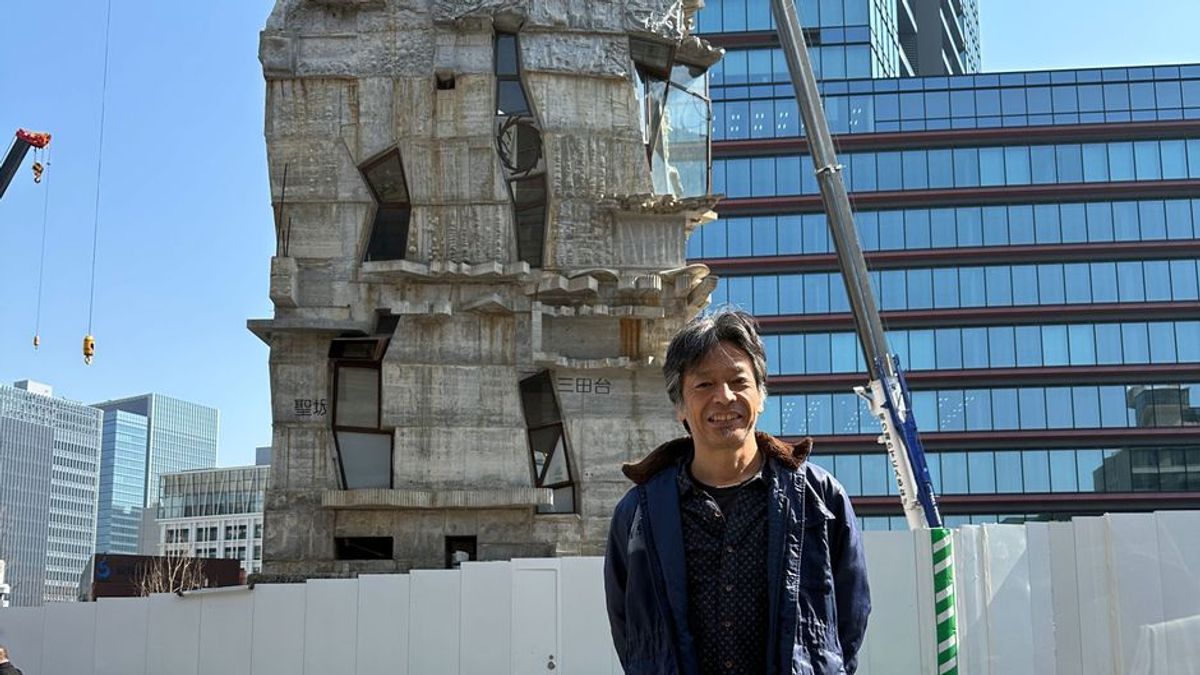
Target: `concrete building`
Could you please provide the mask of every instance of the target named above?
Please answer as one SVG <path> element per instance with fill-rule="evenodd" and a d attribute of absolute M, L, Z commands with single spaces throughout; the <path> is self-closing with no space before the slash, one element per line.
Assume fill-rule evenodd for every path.
<path fill-rule="evenodd" d="M 139 396 L 97 403 L 93 406 L 104 411 L 104 438 L 99 511 L 99 534 L 97 542 L 100 552 L 135 554 L 153 554 L 158 541 L 153 508 L 158 502 L 159 478 L 165 473 L 216 466 L 219 414 L 214 408 L 157 394 Z"/>
<path fill-rule="evenodd" d="M 158 555 L 179 554 L 193 557 L 238 559 L 246 573 L 257 573 L 262 567 L 263 517 L 263 499 L 270 480 L 270 467 L 266 465 L 204 469 L 163 474 L 160 479 L 160 501 L 157 509 Z"/>
<path fill-rule="evenodd" d="M 447 565 L 449 561 L 601 552 L 612 506 L 628 486 L 619 465 L 680 434 L 659 371 L 667 338 L 704 305 L 715 282 L 702 266 L 685 266 L 685 238 L 716 204 L 709 188 L 709 109 L 705 73 L 721 53 L 688 33 L 698 2 L 656 0 L 586 3 L 562 0 L 519 2 L 449 0 L 427 3 L 280 0 L 261 37 L 260 56 L 267 81 L 266 137 L 279 247 L 270 267 L 274 318 L 250 321 L 250 328 L 269 345 L 274 429 L 271 487 L 267 498 L 264 572 L 269 575 L 335 575 Z"/>
<path fill-rule="evenodd" d="M 101 412 L 86 405 L 54 397 L 50 386 L 26 380 L 11 387 L 0 385 L 0 559 L 5 559 L 12 606 L 37 606 L 47 602 L 75 600 L 78 580 L 92 556 L 96 534 L 96 508 L 100 458 Z"/>
<path fill-rule="evenodd" d="M 1075 514 L 1200 507 L 1200 308 L 1197 280 L 1200 231 L 1200 65 L 1162 66 L 977 74 L 877 79 L 826 72 L 821 87 L 888 336 L 905 369 L 947 523 L 1066 518 Z M 724 193 L 719 220 L 702 226 L 688 242 L 688 257 L 722 276 L 712 301 L 739 305 L 757 314 L 768 335 L 771 395 L 760 427 L 788 438 L 815 437 L 815 458 L 846 485 L 867 528 L 904 527 L 888 460 L 874 440 L 879 430 L 850 389 L 864 381 L 864 369 L 784 64 L 760 57 L 774 48 L 774 35 L 712 25 L 709 13 L 758 15 L 769 10 L 768 0 L 709 0 L 699 23 L 715 27 L 705 38 L 729 50 L 711 74 L 714 121 L 713 192 Z M 825 20 L 834 2 L 800 2 L 801 21 L 820 38 L 867 31 L 867 0 L 845 0 L 839 25 Z M 909 2 L 916 12 L 945 12 L 959 2 Z"/>

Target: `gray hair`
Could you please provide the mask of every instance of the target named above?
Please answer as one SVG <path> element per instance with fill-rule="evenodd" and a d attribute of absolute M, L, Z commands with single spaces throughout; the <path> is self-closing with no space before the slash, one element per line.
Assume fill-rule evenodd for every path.
<path fill-rule="evenodd" d="M 721 342 L 728 342 L 747 354 L 752 361 L 756 383 L 764 399 L 766 395 L 766 358 L 763 344 L 758 332 L 757 322 L 752 316 L 744 312 L 731 309 L 721 309 L 714 313 L 698 316 L 690 321 L 674 336 L 668 348 L 663 368 L 667 391 L 671 401 L 677 408 L 683 403 L 683 378 L 685 373 L 703 359 L 707 353 Z"/>

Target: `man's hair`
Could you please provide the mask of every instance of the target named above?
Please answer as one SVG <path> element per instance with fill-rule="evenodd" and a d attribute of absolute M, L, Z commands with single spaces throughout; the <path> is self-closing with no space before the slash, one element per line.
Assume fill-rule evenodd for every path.
<path fill-rule="evenodd" d="M 703 359 L 709 351 L 723 341 L 731 344 L 746 353 L 752 362 L 756 383 L 764 399 L 766 395 L 766 356 L 755 319 L 747 313 L 730 309 L 723 309 L 711 314 L 697 316 L 682 328 L 673 338 L 668 348 L 663 370 L 668 394 L 675 407 L 681 406 L 683 401 L 683 378 L 685 373 Z"/>
<path fill-rule="evenodd" d="M 0 645 L 0 661 L 8 659 L 8 652 L 6 648 L 2 645 Z"/>

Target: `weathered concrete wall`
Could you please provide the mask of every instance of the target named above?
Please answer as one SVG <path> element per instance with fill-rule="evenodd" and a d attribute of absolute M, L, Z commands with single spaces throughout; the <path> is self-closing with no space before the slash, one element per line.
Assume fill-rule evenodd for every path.
<path fill-rule="evenodd" d="M 269 575 L 324 576 L 442 566 L 446 536 L 475 536 L 480 559 L 601 553 L 612 507 L 628 486 L 618 467 L 679 433 L 659 371 L 666 339 L 705 304 L 714 281 L 703 268 L 684 268 L 685 238 L 716 201 L 708 196 L 684 199 L 653 194 L 631 52 L 631 36 L 669 47 L 705 67 L 720 54 L 686 32 L 699 3 L 654 0 L 279 0 L 261 36 L 260 57 L 268 84 L 265 131 L 279 246 L 270 268 L 275 317 L 249 322 L 269 346 L 274 420 L 274 475 L 266 506 L 264 573 Z M 333 428 L 335 389 L 331 340 L 356 334 L 390 340 L 380 362 L 380 429 L 393 436 L 391 489 L 344 490 Z M 547 189 L 544 263 L 539 269 L 519 259 L 512 199 L 499 153 L 494 45 L 495 30 L 518 33 L 522 83 L 540 134 Z M 536 489 L 519 382 L 546 369 L 555 384 L 576 489 L 570 513 L 536 513 L 549 491 Z M 403 260 L 363 261 L 377 207 L 362 168 L 396 149 L 402 160 L 411 211 Z M 393 537 L 393 560 L 336 560 L 336 537 Z M 393 334 L 376 335 L 379 313 L 400 316 Z"/>

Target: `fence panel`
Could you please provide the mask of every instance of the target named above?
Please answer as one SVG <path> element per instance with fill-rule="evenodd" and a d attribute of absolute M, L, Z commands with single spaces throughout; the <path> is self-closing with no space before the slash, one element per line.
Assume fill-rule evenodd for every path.
<path fill-rule="evenodd" d="M 199 658 L 199 638 L 202 603 L 192 598 L 181 598 L 173 594 L 154 594 L 148 597 L 149 610 L 147 638 L 147 671 L 152 674 L 197 675 Z"/>
<path fill-rule="evenodd" d="M 983 571 L 982 530 L 981 526 L 964 526 L 957 530 L 955 540 L 955 567 L 960 671 L 965 675 L 986 675 L 990 674 L 989 657 L 989 635 L 986 611 L 986 585 Z"/>
<path fill-rule="evenodd" d="M 96 603 L 95 675 L 147 675 L 146 660 L 148 629 L 148 602 L 141 598 L 101 598 Z"/>
<path fill-rule="evenodd" d="M 1030 574 L 1024 527 L 1009 525 L 982 525 L 985 560 L 984 565 L 987 593 L 985 597 L 989 644 L 989 667 L 993 673 L 1031 673 L 1035 671 L 1032 648 L 1034 641 L 1031 619 L 1030 592 Z"/>
<path fill-rule="evenodd" d="M 365 575 L 358 578 L 357 657 L 357 675 L 406 675 L 408 662 L 410 589 L 408 575 Z"/>
<path fill-rule="evenodd" d="M 1164 620 L 1162 579 L 1157 573 L 1160 566 L 1157 529 L 1153 514 L 1111 514 L 1105 517 L 1108 521 L 1112 562 L 1112 580 L 1116 593 L 1120 653 L 1117 664 L 1121 673 L 1129 672 L 1136 652 L 1141 626 L 1160 623 Z"/>
<path fill-rule="evenodd" d="M 41 668 L 38 672 L 47 675 L 93 675 L 96 625 L 96 606 L 92 603 L 72 603 L 48 604 L 45 609 L 44 627 L 45 635 L 51 638 L 43 640 L 43 655 Z"/>
<path fill-rule="evenodd" d="M 461 568 L 462 581 L 460 667 L 458 672 L 465 674 L 495 672 L 504 672 L 511 660 L 512 614 L 512 564 L 504 561 L 464 563 Z"/>
<path fill-rule="evenodd" d="M 1110 626 L 1109 610 L 1113 601 L 1111 589 L 1112 585 L 1109 561 L 1107 520 L 1103 517 L 1083 517 L 1074 519 L 1079 601 L 1078 613 L 1081 633 L 1081 671 L 1090 675 L 1116 675 L 1119 671 L 1115 657 L 1118 637 Z"/>
<path fill-rule="evenodd" d="M 318 579 L 307 582 L 306 611 L 304 650 L 304 667 L 306 673 L 354 673 L 356 669 L 357 643 L 358 579 Z"/>
<path fill-rule="evenodd" d="M 297 675 L 303 673 L 304 650 L 299 641 L 305 632 L 306 598 L 305 585 L 295 584 L 268 585 L 257 585 L 252 593 L 254 602 L 253 619 L 252 671 L 254 675 Z"/>
<path fill-rule="evenodd" d="M 43 646 L 45 607 L 34 608 L 7 608 L 0 611 L 0 644 L 4 644 L 9 649 L 12 662 L 21 664 L 22 669 L 35 673 L 41 670 Z"/>
<path fill-rule="evenodd" d="M 1055 634 L 1049 537 L 1049 523 L 1030 523 L 1025 526 L 1026 554 L 1029 573 L 1029 618 L 1033 636 L 1032 650 L 1033 675 L 1055 675 Z"/>
<path fill-rule="evenodd" d="M 1163 604 L 1164 620 L 1188 619 L 1200 615 L 1200 512 L 1161 512 L 1154 514 L 1158 538 L 1159 573 L 1164 591 Z"/>
<path fill-rule="evenodd" d="M 560 649 L 559 559 L 527 559 L 513 561 L 513 591 L 512 614 L 513 636 L 511 673 L 525 675 L 550 672 L 557 669 L 562 656 Z"/>
<path fill-rule="evenodd" d="M 561 641 L 562 659 L 559 665 L 563 672 L 585 675 L 607 675 L 613 672 L 614 663 L 620 673 L 619 663 L 610 635 L 603 584 L 603 558 L 563 558 L 560 565 L 562 595 L 561 604 Z"/>
<path fill-rule="evenodd" d="M 200 673 L 221 673 L 231 675 L 250 675 L 252 659 L 253 603 L 252 591 L 241 589 L 206 592 L 189 600 L 201 603 L 200 659 Z"/>
<path fill-rule="evenodd" d="M 409 673 L 415 675 L 427 673 L 459 673 L 460 633 L 460 573 L 456 570 L 415 570 L 410 575 L 410 606 Z"/>
<path fill-rule="evenodd" d="M 1050 559 L 1050 580 L 1052 595 L 1052 613 L 1055 650 L 1054 659 L 1056 675 L 1084 675 L 1082 664 L 1078 574 L 1075 547 L 1075 528 L 1071 523 L 1054 522 L 1048 523 Z"/>
<path fill-rule="evenodd" d="M 866 551 L 868 573 L 872 590 L 872 612 L 862 653 L 863 671 L 872 675 L 894 673 L 916 673 L 929 672 L 922 661 L 919 615 L 915 571 L 916 566 L 913 532 L 872 532 Z"/>

